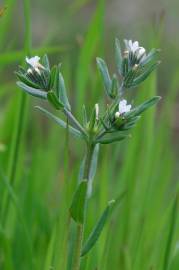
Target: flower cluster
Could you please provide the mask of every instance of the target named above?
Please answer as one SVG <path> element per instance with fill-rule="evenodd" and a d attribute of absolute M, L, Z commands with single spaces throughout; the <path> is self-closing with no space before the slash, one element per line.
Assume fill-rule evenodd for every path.
<path fill-rule="evenodd" d="M 123 51 L 122 51 L 119 40 L 116 38 L 115 45 L 115 60 L 117 68 L 117 75 L 113 73 L 112 78 L 109 73 L 108 68 L 104 60 L 100 58 L 97 58 L 97 64 L 103 80 L 107 96 L 114 99 L 119 95 L 123 94 L 124 90 L 127 89 L 136 87 L 146 79 L 150 74 L 160 63 L 157 58 L 159 51 L 158 49 L 153 49 L 147 54 L 145 49 L 143 47 L 139 46 L 139 42 L 130 40 L 124 40 L 125 47 Z M 117 78 L 119 74 L 120 79 Z"/>
<path fill-rule="evenodd" d="M 16 73 L 19 80 L 17 83 L 23 90 L 34 96 L 45 99 L 57 110 L 63 111 L 71 123 L 69 130 L 72 134 L 83 138 L 88 142 L 95 144 L 99 143 L 104 144 L 122 140 L 129 136 L 128 132 L 136 123 L 139 119 L 141 114 L 142 113 L 151 106 L 157 103 L 160 97 L 154 97 L 148 100 L 136 107 L 132 107 L 123 96 L 127 88 L 134 88 L 147 78 L 152 71 L 159 63 L 156 59 L 159 50 L 153 49 L 147 54 L 145 49 L 139 45 L 139 41 L 124 40 L 125 46 L 123 53 L 118 40 L 116 38 L 115 47 L 115 58 L 118 74 L 114 74 L 111 78 L 106 64 L 104 60 L 100 58 L 97 58 L 97 65 L 101 75 L 105 90 L 107 95 L 112 101 L 108 106 L 104 114 L 100 116 L 99 105 L 95 104 L 94 108 L 90 116 L 88 116 L 84 105 L 83 108 L 83 122 L 81 125 L 71 113 L 71 107 L 68 98 L 63 76 L 62 75 L 60 65 L 50 68 L 48 57 L 46 55 L 41 58 L 38 55 L 30 58 L 26 57 L 26 68 L 20 67 Z M 46 110 L 39 107 L 41 111 L 54 120 L 63 127 L 66 127 L 66 123 Z"/>
<path fill-rule="evenodd" d="M 139 46 L 139 42 L 137 41 L 132 42 L 132 40 L 124 40 L 126 47 L 125 55 L 126 54 L 130 54 L 129 60 L 130 58 L 131 65 L 134 64 L 132 65 L 142 62 L 146 57 L 146 52 L 145 48 Z"/>
<path fill-rule="evenodd" d="M 151 72 L 159 65 L 160 61 L 157 61 L 156 58 L 159 52 L 159 50 L 155 49 L 151 50 L 147 55 L 145 48 L 140 46 L 138 41 L 126 40 L 124 40 L 125 46 L 125 50 L 123 54 L 122 66 L 118 69 L 120 75 L 123 76 L 124 80 L 123 87 L 126 88 L 132 88 L 137 86 L 146 79 Z M 120 54 L 119 41 L 116 40 L 116 46 L 117 54 Z"/>
<path fill-rule="evenodd" d="M 19 67 L 19 69 L 16 73 L 17 76 L 21 82 L 21 87 L 26 91 L 30 91 L 31 88 L 34 93 L 35 89 L 39 89 L 43 91 L 49 91 L 50 83 L 50 72 L 49 67 L 47 61 L 47 56 L 45 55 L 41 60 L 39 56 L 35 56 L 30 58 L 26 57 L 26 60 L 27 68 Z M 42 94 L 43 98 L 45 95 L 43 92 Z"/>
<path fill-rule="evenodd" d="M 40 57 L 39 56 L 35 56 L 30 58 L 26 57 L 26 61 L 31 67 L 32 68 L 28 68 L 27 72 L 28 74 L 32 74 L 34 70 L 40 75 L 41 75 L 41 73 L 40 69 L 43 69 L 41 70 L 45 69 L 43 65 L 38 61 L 40 61 Z"/>

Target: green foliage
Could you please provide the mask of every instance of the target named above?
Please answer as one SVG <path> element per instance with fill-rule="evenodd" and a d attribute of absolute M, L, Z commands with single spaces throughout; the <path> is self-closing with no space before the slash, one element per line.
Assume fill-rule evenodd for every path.
<path fill-rule="evenodd" d="M 17 85 L 24 90 L 24 91 L 33 96 L 44 99 L 47 99 L 47 93 L 41 90 L 36 89 L 31 87 L 26 84 L 23 84 L 25 83 L 19 81 L 18 83 L 17 81 Z"/>
<path fill-rule="evenodd" d="M 150 107 L 156 104 L 161 98 L 162 97 L 156 96 L 148 100 L 136 107 L 128 113 L 126 113 L 126 117 L 129 118 L 139 116 L 141 114 Z"/>
<path fill-rule="evenodd" d="M 70 209 L 70 214 L 73 219 L 78 223 L 83 224 L 84 222 L 84 217 L 86 200 L 87 186 L 87 182 L 86 180 L 82 180 L 74 194 L 74 195 Z"/>
<path fill-rule="evenodd" d="M 58 110 L 63 109 L 64 106 L 63 105 L 58 99 L 53 91 L 49 91 L 47 94 L 47 98 L 50 103 L 54 106 L 54 108 Z"/>
<path fill-rule="evenodd" d="M 115 203 L 115 200 L 111 200 L 113 201 L 108 202 L 108 204 L 106 208 L 102 214 L 93 230 L 89 236 L 89 237 L 86 241 L 82 250 L 81 256 L 83 256 L 87 254 L 92 248 L 95 244 L 99 237 L 104 227 L 105 223 L 106 223 L 111 209 Z"/>
<path fill-rule="evenodd" d="M 123 140 L 130 137 L 128 136 L 130 135 L 122 134 L 122 132 L 118 132 L 114 134 L 109 134 L 111 133 L 104 135 L 101 139 L 97 139 L 97 143 L 105 144 L 109 144 L 115 142 L 117 142 Z"/>
<path fill-rule="evenodd" d="M 103 80 L 105 89 L 108 96 L 111 96 L 111 89 L 112 83 L 108 70 L 107 66 L 104 60 L 99 58 L 97 58 L 97 64 Z"/>
<path fill-rule="evenodd" d="M 60 126 L 67 129 L 70 133 L 76 137 L 81 138 L 83 138 L 81 133 L 79 131 L 68 124 L 61 119 L 57 117 L 45 109 L 38 106 L 35 107 L 38 109 L 46 115 L 46 116 L 54 121 Z"/>
<path fill-rule="evenodd" d="M 113 212 L 111 222 L 106 222 L 98 241 L 91 249 L 87 256 L 82 257 L 82 270 L 100 269 L 107 270 L 111 269 L 136 270 L 164 270 L 167 266 L 169 270 L 177 270 L 179 265 L 178 256 L 179 221 L 175 198 L 178 188 L 177 176 L 178 156 L 174 155 L 178 151 L 176 137 L 174 133 L 176 114 L 176 104 L 179 83 L 178 72 L 173 74 L 170 68 L 171 62 L 164 61 L 159 75 L 153 74 L 144 83 L 140 85 L 136 103 L 140 108 L 132 106 L 131 116 L 129 123 L 123 123 L 123 130 L 129 130 L 134 124 L 139 122 L 132 132 L 132 138 L 121 143 L 101 148 L 99 156 L 98 168 L 87 210 L 85 239 L 87 239 L 98 219 L 98 213 L 104 210 L 107 202 L 122 190 L 126 190 L 125 202 Z M 26 49 L 17 49 L 19 36 L 10 43 L 8 38 L 10 31 L 11 21 L 16 1 L 7 0 L 7 13 L 0 20 L 0 42 L 1 47 L 0 62 L 1 72 L 0 99 L 1 103 L 0 112 L 0 147 L 0 165 L 0 269 L 7 270 L 67 269 L 66 264 L 68 253 L 67 242 L 72 243 L 75 237 L 73 225 L 68 218 L 68 211 L 75 188 L 79 167 L 79 161 L 83 155 L 83 148 L 79 142 L 68 136 L 68 131 L 72 133 L 75 137 L 82 138 L 82 133 L 66 121 L 52 114 L 47 109 L 39 108 L 41 112 L 56 122 L 57 126 L 52 123 L 33 109 L 29 102 L 38 103 L 37 99 L 27 99 L 19 89 L 15 89 L 15 79 L 10 77 L 12 65 L 20 61 L 24 61 L 24 57 L 28 54 Z M 31 55 L 43 55 L 47 52 L 52 63 L 55 58 L 63 58 L 64 67 L 63 76 L 68 83 L 70 98 L 78 111 L 82 111 L 80 105 L 87 99 L 87 105 L 83 115 L 83 127 L 89 122 L 88 114 L 89 108 L 93 108 L 95 102 L 99 99 L 101 105 L 101 95 L 96 68 L 91 65 L 96 55 L 103 55 L 104 47 L 101 45 L 107 43 L 102 41 L 104 11 L 101 5 L 97 10 L 87 33 L 81 50 L 73 53 L 73 43 L 68 46 L 50 46 L 43 41 L 43 47 L 31 51 Z M 20 88 L 37 97 L 47 98 L 47 94 L 35 84 L 28 85 L 30 81 L 22 82 L 25 78 L 21 75 Z M 149 100 L 159 93 L 163 96 L 159 110 L 153 107 L 144 114 L 139 121 L 139 115 L 148 103 L 141 105 L 145 100 Z M 159 50 L 153 49 L 141 64 L 148 65 L 153 57 L 158 57 Z M 169 51 L 171 61 L 176 58 L 174 50 L 169 49 L 167 40 L 163 46 L 164 52 Z M 117 83 L 116 78 L 111 72 L 112 86 L 112 96 L 116 95 Z M 65 22 L 74 20 L 63 8 Z M 116 60 L 117 70 L 121 75 L 121 58 Z M 108 128 L 108 122 L 105 117 L 100 123 L 104 128 Z M 52 90 L 55 75 L 51 73 L 52 83 L 48 88 Z M 143 33 L 142 38 L 147 44 L 148 30 L 147 34 Z M 43 57 L 41 62 L 44 66 L 47 59 Z M 77 53 L 80 60 L 76 66 L 76 57 Z M 107 38 L 111 45 L 112 39 L 109 34 Z M 115 126 L 122 128 L 120 120 Z M 131 83 L 131 73 L 126 83 Z M 128 70 L 127 61 L 124 66 L 124 70 Z M 122 57 L 122 46 L 120 46 L 121 53 L 117 57 Z M 105 137 L 114 135 L 108 132 Z M 151 36 L 150 43 L 155 43 Z M 33 92 L 34 88 L 41 92 Z M 158 84 L 157 79 L 163 78 Z M 58 125 L 65 128 L 60 130 Z M 83 3 L 87 1 L 73 1 Z M 42 0 L 39 4 L 45 5 Z M 46 34 L 47 40 L 51 38 Z M 154 103 L 159 100 L 154 98 Z M 20 14 L 20 18 L 25 17 Z"/>

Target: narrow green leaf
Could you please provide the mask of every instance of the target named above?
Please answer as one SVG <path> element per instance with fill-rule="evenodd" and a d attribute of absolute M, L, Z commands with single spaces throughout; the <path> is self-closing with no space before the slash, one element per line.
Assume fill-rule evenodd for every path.
<path fill-rule="evenodd" d="M 60 65 L 59 65 L 55 67 L 51 73 L 51 80 L 50 78 L 51 83 L 53 86 L 54 91 L 55 91 L 59 101 L 61 103 L 69 110 L 71 110 L 71 108 L 68 99 L 65 84 L 64 79 L 60 71 Z"/>
<path fill-rule="evenodd" d="M 150 99 L 149 99 L 132 110 L 128 113 L 126 113 L 126 117 L 128 118 L 140 115 L 142 113 L 150 107 L 156 104 L 161 98 L 160 96 L 156 96 L 154 97 Z"/>
<path fill-rule="evenodd" d="M 36 89 L 29 86 L 28 86 L 22 82 L 18 81 L 17 84 L 20 88 L 21 88 L 26 92 L 31 95 L 37 97 L 44 99 L 47 99 L 47 92 L 44 92 L 46 91 Z"/>
<path fill-rule="evenodd" d="M 87 254 L 92 248 L 95 244 L 99 238 L 104 227 L 106 223 L 109 216 L 110 211 L 114 205 L 115 204 L 115 200 L 111 200 L 113 201 L 108 202 L 108 204 L 106 208 L 99 219 L 96 225 L 89 236 L 82 249 L 81 256 L 83 256 Z"/>
<path fill-rule="evenodd" d="M 117 67 L 117 69 L 120 75 L 121 74 L 122 76 L 122 64 L 123 60 L 122 56 L 120 43 L 118 39 L 116 37 L 115 42 L 115 59 Z"/>
<path fill-rule="evenodd" d="M 53 91 L 49 91 L 47 94 L 47 98 L 49 102 L 53 105 L 55 109 L 60 110 L 64 107 L 62 103 L 60 103 L 58 99 L 54 93 Z"/>
<path fill-rule="evenodd" d="M 96 143 L 97 142 L 98 143 L 105 144 L 109 144 L 114 142 L 121 141 L 125 139 L 130 137 L 130 135 L 125 135 L 120 133 L 122 132 L 117 132 L 113 134 L 107 134 L 102 137 L 103 138 L 97 139 Z"/>
<path fill-rule="evenodd" d="M 15 72 L 15 73 L 19 80 L 28 86 L 36 89 L 40 89 L 39 85 L 32 81 L 23 74 L 19 72 Z"/>
<path fill-rule="evenodd" d="M 59 100 L 59 95 L 60 91 L 59 86 L 59 79 L 60 65 L 57 65 L 56 67 L 55 65 L 52 75 L 53 76 L 52 79 L 53 84 L 52 85 L 53 89 L 56 94 Z"/>
<path fill-rule="evenodd" d="M 121 130 L 125 131 L 130 129 L 133 128 L 141 117 L 142 116 L 136 116 L 132 118 L 128 121 L 128 122 L 123 125 L 122 124 Z"/>
<path fill-rule="evenodd" d="M 134 69 L 131 69 L 126 75 L 124 81 L 124 87 L 128 88 L 132 87 L 133 83 L 134 80 L 137 74 L 138 70 Z"/>
<path fill-rule="evenodd" d="M 82 110 L 83 122 L 83 126 L 86 127 L 88 120 L 87 113 L 85 105 L 83 105 Z"/>
<path fill-rule="evenodd" d="M 142 74 L 135 79 L 134 80 L 132 85 L 130 86 L 134 87 L 136 86 L 145 80 L 151 73 L 155 68 L 156 70 L 156 67 L 160 64 L 159 60 L 157 63 L 155 63 L 147 68 Z"/>
<path fill-rule="evenodd" d="M 91 114 L 89 124 L 89 130 L 92 130 L 96 122 L 96 116 L 97 118 L 96 113 L 96 108 L 94 105 L 94 107 Z"/>
<path fill-rule="evenodd" d="M 61 73 L 59 71 L 59 79 L 58 94 L 59 99 L 69 111 L 70 109 L 71 111 L 71 107 L 68 100 L 67 93 L 65 85 L 64 79 Z"/>
<path fill-rule="evenodd" d="M 96 61 L 97 61 L 97 65 L 99 69 L 101 76 L 102 77 L 104 86 L 106 91 L 106 94 L 111 97 L 111 86 L 112 84 L 110 76 L 108 70 L 107 66 L 104 60 L 100 58 L 97 58 Z"/>
<path fill-rule="evenodd" d="M 74 195 L 71 206 L 69 210 L 70 210 L 71 217 L 78 223 L 83 224 L 84 222 L 84 213 L 86 200 L 87 186 L 87 181 L 85 180 L 83 180 L 79 185 Z"/>
<path fill-rule="evenodd" d="M 111 97 L 116 98 L 117 94 L 118 96 L 119 90 L 119 84 L 116 74 L 113 74 L 112 82 L 111 87 L 111 92 L 110 90 L 111 94 Z"/>
<path fill-rule="evenodd" d="M 50 66 L 47 54 L 46 54 L 42 57 L 41 62 L 41 63 L 49 72 L 50 70 Z"/>
<path fill-rule="evenodd" d="M 67 123 L 66 123 L 62 120 L 51 113 L 45 109 L 39 106 L 36 106 L 37 110 L 38 109 L 48 117 L 48 118 L 53 120 L 54 121 L 60 126 L 64 128 L 68 128 L 69 132 L 76 137 L 81 138 L 83 138 L 83 135 L 77 130 L 68 124 L 67 126 Z"/>
<path fill-rule="evenodd" d="M 157 58 L 155 57 L 159 54 L 160 50 L 158 49 L 152 49 L 148 54 L 140 63 L 140 64 L 144 66 L 145 65 L 147 64 L 155 58 Z"/>
<path fill-rule="evenodd" d="M 56 65 L 52 67 L 50 74 L 49 84 L 48 87 L 50 91 L 52 89 L 55 82 L 55 78 L 57 70 L 57 66 Z"/>

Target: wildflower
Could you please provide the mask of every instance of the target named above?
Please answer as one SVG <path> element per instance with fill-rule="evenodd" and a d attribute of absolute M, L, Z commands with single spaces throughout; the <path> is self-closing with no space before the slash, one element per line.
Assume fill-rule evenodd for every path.
<path fill-rule="evenodd" d="M 26 61 L 36 72 L 40 74 L 40 72 L 39 68 L 44 69 L 43 65 L 41 65 L 39 61 L 40 61 L 40 57 L 39 56 L 35 56 L 30 58 L 26 57 Z M 28 71 L 26 72 L 31 73 L 32 69 L 28 69 Z"/>
<path fill-rule="evenodd" d="M 132 106 L 130 105 L 132 104 L 127 105 L 127 101 L 124 99 L 120 101 L 119 104 L 119 112 L 118 110 L 115 114 L 116 119 L 117 118 L 121 115 L 125 113 L 130 111 Z"/>
<path fill-rule="evenodd" d="M 139 42 L 137 41 L 132 42 L 132 40 L 124 40 L 126 46 L 129 51 L 130 52 L 137 57 L 138 61 L 140 58 L 140 60 L 144 58 L 145 56 L 146 58 L 146 52 L 145 48 L 144 48 L 140 46 L 139 47 Z"/>

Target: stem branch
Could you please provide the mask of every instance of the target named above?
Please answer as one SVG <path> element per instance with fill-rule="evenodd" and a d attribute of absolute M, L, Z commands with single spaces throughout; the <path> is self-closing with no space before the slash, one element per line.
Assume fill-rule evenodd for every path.
<path fill-rule="evenodd" d="M 84 129 L 74 116 L 73 116 L 71 112 L 65 108 L 63 110 L 64 113 L 70 121 L 74 126 L 75 127 L 84 135 L 85 135 L 86 138 L 87 134 Z"/>

